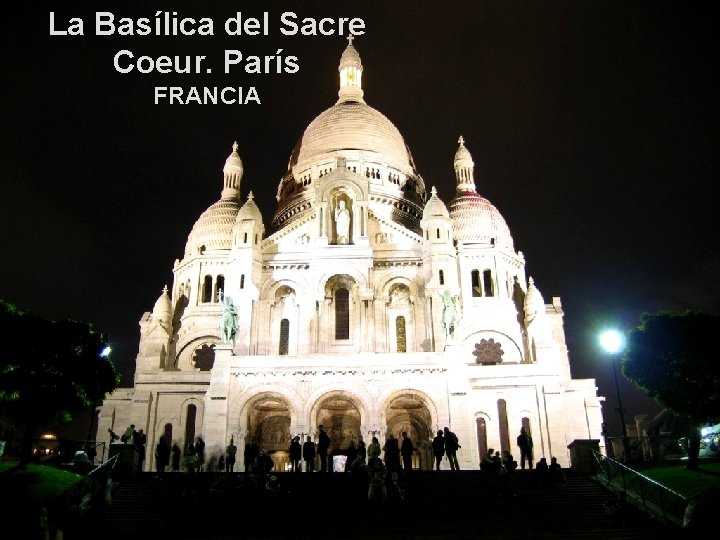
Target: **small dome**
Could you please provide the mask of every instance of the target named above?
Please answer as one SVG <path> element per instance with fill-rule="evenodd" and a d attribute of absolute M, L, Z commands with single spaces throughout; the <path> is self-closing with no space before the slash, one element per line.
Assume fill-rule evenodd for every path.
<path fill-rule="evenodd" d="M 456 241 L 467 244 L 478 243 L 485 243 L 514 250 L 513 240 L 508 225 L 498 210 L 485 198 L 473 191 L 462 192 L 451 201 L 449 214 L 453 222 L 453 237 Z"/>
<path fill-rule="evenodd" d="M 436 188 L 433 186 L 431 189 L 431 196 L 425 205 L 423 212 L 423 219 L 428 219 L 434 217 L 438 217 L 449 218 L 449 213 L 443 201 L 438 197 Z"/>
<path fill-rule="evenodd" d="M 459 139 L 459 146 L 456 152 L 454 160 L 454 165 L 455 169 L 462 168 L 474 167 L 474 163 L 471 155 L 469 151 L 464 144 L 464 139 L 461 135 Z"/>
<path fill-rule="evenodd" d="M 244 170 L 242 161 L 237 151 L 238 147 L 238 143 L 234 142 L 232 146 L 232 151 L 226 160 L 225 167 L 224 165 L 223 172 L 225 174 L 237 174 L 240 176 L 242 176 Z"/>
<path fill-rule="evenodd" d="M 232 245 L 232 229 L 240 208 L 240 201 L 234 198 L 224 198 L 209 207 L 195 223 L 188 237 L 185 250 L 186 257 L 194 253 L 202 253 L 206 251 L 221 250 L 230 250 Z"/>
<path fill-rule="evenodd" d="M 524 303 L 525 310 L 527 314 L 544 312 L 545 306 L 545 302 L 543 297 L 539 290 L 534 284 L 534 280 L 531 276 L 529 279 L 529 283 Z"/>
<path fill-rule="evenodd" d="M 236 221 L 239 222 L 249 220 L 251 220 L 262 224 L 262 216 L 260 211 L 258 207 L 254 201 L 254 196 L 251 191 L 248 196 L 247 200 L 240 209 L 237 215 Z"/>
<path fill-rule="evenodd" d="M 350 41 L 342 54 L 339 65 L 338 70 L 341 70 L 345 67 L 362 67 L 361 59 L 359 54 L 356 48 L 352 45 L 352 41 Z"/>
<path fill-rule="evenodd" d="M 153 320 L 157 321 L 161 321 L 166 323 L 170 323 L 172 319 L 172 309 L 170 297 L 169 297 L 167 285 L 165 285 L 164 289 L 155 304 L 153 309 L 152 316 Z"/>
<path fill-rule="evenodd" d="M 379 154 L 388 162 L 403 169 L 414 169 L 407 147 L 401 134 L 391 121 L 380 112 L 364 103 L 353 101 L 344 101 L 337 104 L 321 113 L 308 125 L 291 158 L 290 167 L 302 163 L 310 163 L 317 158 L 331 152 L 346 150 L 363 150 Z"/>

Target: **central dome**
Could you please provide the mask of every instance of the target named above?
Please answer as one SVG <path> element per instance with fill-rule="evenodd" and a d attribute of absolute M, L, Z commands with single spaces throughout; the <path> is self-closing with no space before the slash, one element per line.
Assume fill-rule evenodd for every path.
<path fill-rule="evenodd" d="M 293 152 L 290 162 L 290 167 L 311 162 L 317 158 L 328 153 L 345 150 L 361 150 L 381 154 L 386 161 L 400 168 L 413 169 L 411 159 L 406 145 L 399 131 L 387 117 L 377 110 L 360 101 L 341 101 L 316 117 L 308 126 Z"/>

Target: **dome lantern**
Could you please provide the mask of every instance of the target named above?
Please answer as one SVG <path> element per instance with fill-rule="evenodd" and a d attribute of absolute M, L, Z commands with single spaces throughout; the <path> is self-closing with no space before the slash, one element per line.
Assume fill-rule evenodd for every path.
<path fill-rule="evenodd" d="M 240 185 L 244 169 L 242 162 L 237 151 L 238 143 L 234 142 L 232 146 L 232 151 L 226 161 L 223 171 L 224 182 L 221 196 L 223 199 L 230 198 L 239 198 L 240 192 Z"/>
<path fill-rule="evenodd" d="M 468 191 L 476 192 L 476 188 L 474 178 L 474 163 L 471 155 L 465 146 L 462 134 L 458 140 L 459 146 L 456 152 L 454 162 L 454 167 L 456 176 L 457 192 Z"/>
<path fill-rule="evenodd" d="M 338 103 L 346 101 L 352 101 L 363 102 L 362 77 L 363 68 L 359 54 L 352 43 L 354 37 L 352 34 L 348 36 L 348 45 L 342 55 L 340 61 L 338 69 L 340 80 L 340 86 L 338 94 L 339 98 Z"/>

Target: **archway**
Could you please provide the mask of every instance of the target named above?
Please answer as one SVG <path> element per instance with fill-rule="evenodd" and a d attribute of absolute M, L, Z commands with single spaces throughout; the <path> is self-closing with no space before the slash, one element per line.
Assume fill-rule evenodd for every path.
<path fill-rule="evenodd" d="M 258 396 L 247 412 L 248 438 L 257 444 L 261 450 L 265 450 L 273 459 L 276 471 L 285 471 L 289 464 L 288 450 L 291 438 L 290 431 L 291 415 L 289 407 L 284 397 L 272 394 Z"/>
<path fill-rule="evenodd" d="M 342 455 L 351 443 L 356 447 L 361 437 L 361 420 L 360 411 L 351 396 L 338 392 L 324 397 L 317 406 L 316 418 L 317 426 L 322 425 L 330 438 L 331 444 L 329 455 Z"/>
<path fill-rule="evenodd" d="M 389 402 L 385 413 L 386 421 L 386 430 L 388 435 L 392 433 L 400 442 L 402 438 L 402 432 L 406 432 L 408 436 L 412 441 L 415 448 L 413 459 L 413 469 L 431 470 L 433 464 L 431 443 L 433 435 L 431 428 L 431 415 L 427 405 L 421 396 L 409 391 L 396 396 Z"/>

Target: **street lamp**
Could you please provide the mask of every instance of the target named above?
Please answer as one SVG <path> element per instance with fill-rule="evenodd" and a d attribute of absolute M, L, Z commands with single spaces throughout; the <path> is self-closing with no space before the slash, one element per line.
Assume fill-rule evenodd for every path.
<path fill-rule="evenodd" d="M 628 461 L 630 457 L 629 446 L 629 441 L 627 431 L 617 373 L 617 360 L 620 352 L 624 345 L 624 339 L 621 333 L 616 330 L 606 330 L 600 336 L 599 340 L 602 347 L 611 357 L 612 366 L 618 406 L 618 411 L 620 416 L 622 437 L 623 455 L 623 460 Z"/>

